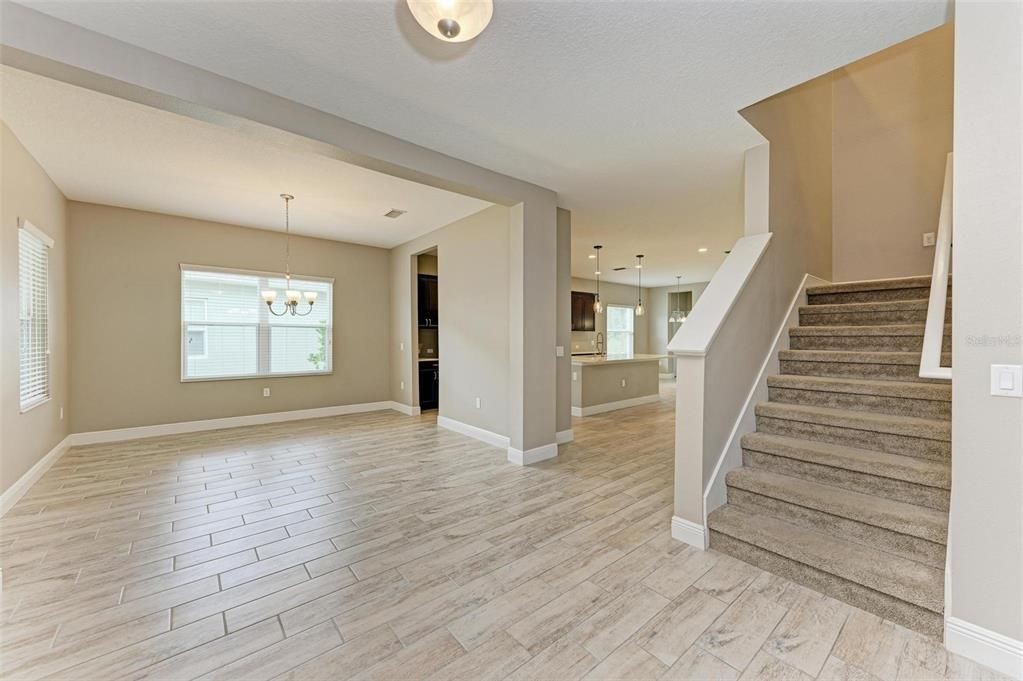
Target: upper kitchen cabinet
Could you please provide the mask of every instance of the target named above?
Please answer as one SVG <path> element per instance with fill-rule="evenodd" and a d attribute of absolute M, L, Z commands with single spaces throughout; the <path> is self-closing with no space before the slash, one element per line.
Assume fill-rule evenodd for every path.
<path fill-rule="evenodd" d="M 437 327 L 439 305 L 437 276 L 421 274 L 418 277 L 418 326 L 423 327 Z"/>
<path fill-rule="evenodd" d="M 595 331 L 596 327 L 594 307 L 595 294 L 586 292 L 572 291 L 571 296 L 571 309 L 572 331 Z"/>

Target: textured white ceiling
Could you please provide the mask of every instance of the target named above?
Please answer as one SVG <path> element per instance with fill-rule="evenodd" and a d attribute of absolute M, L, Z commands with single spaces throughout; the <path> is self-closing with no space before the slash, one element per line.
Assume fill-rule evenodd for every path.
<path fill-rule="evenodd" d="M 322 156 L 296 152 L 252 140 L 246 134 L 0 66 L 0 116 L 68 198 L 273 230 L 284 230 L 283 203 L 278 194 L 291 193 L 297 198 L 291 205 L 292 228 L 295 233 L 390 248 L 493 205 L 488 202 L 382 174 Z M 395 220 L 382 217 L 392 207 L 409 211 Z"/>
<path fill-rule="evenodd" d="M 676 272 L 687 281 L 706 280 L 741 231 L 741 152 L 760 139 L 736 113 L 741 107 L 943 23 L 948 16 L 948 0 L 805 0 L 769 2 L 497 0 L 492 24 L 471 43 L 445 44 L 428 36 L 412 19 L 403 0 L 325 2 L 279 1 L 238 2 L 42 1 L 25 3 L 52 15 L 471 162 L 554 189 L 574 215 L 573 272 L 584 277 L 592 272 L 584 253 L 594 241 L 604 243 L 607 266 L 643 251 L 648 257 L 646 278 L 653 284 L 673 284 Z"/>

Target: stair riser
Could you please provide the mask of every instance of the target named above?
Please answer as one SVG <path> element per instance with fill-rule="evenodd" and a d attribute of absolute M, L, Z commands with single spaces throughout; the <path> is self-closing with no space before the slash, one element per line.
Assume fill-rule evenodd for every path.
<path fill-rule="evenodd" d="M 943 511 L 947 511 L 949 507 L 949 490 L 835 467 L 763 452 L 743 449 L 743 462 L 746 467 L 765 469 L 773 472 L 889 499 Z"/>
<path fill-rule="evenodd" d="M 939 614 L 790 559 L 768 551 L 716 531 L 710 531 L 710 546 L 715 549 L 783 577 L 929 636 L 939 638 L 943 632 L 943 617 Z"/>
<path fill-rule="evenodd" d="M 947 441 L 926 439 L 918 437 L 805 422 L 771 417 L 757 416 L 757 430 L 766 433 L 815 441 L 825 442 L 938 461 L 949 461 L 951 454 L 951 443 Z"/>
<path fill-rule="evenodd" d="M 855 378 L 885 380 L 893 380 L 915 382 L 937 382 L 931 379 L 922 379 L 919 375 L 919 366 L 912 364 L 886 364 L 843 362 L 824 362 L 793 360 L 780 360 L 780 370 L 782 374 L 829 377 L 834 378 Z"/>
<path fill-rule="evenodd" d="M 790 340 L 790 349 L 797 350 L 834 350 L 876 352 L 921 352 L 923 343 L 923 337 L 899 335 L 887 336 L 872 336 L 868 335 L 858 336 L 819 336 L 791 335 Z M 945 336 L 943 341 L 942 352 L 951 352 L 951 336 Z"/>
<path fill-rule="evenodd" d="M 770 516 L 801 527 L 827 534 L 903 557 L 939 569 L 944 569 L 945 557 L 945 547 L 940 544 L 823 512 L 745 490 L 729 487 L 727 493 L 728 503 L 752 514 Z"/>
<path fill-rule="evenodd" d="M 897 324 L 917 324 L 924 323 L 926 319 L 926 309 L 906 310 L 849 312 L 820 313 L 805 311 L 800 311 L 800 326 L 879 326 Z"/>
<path fill-rule="evenodd" d="M 855 291 L 821 294 L 808 293 L 808 304 L 840 304 L 853 303 L 884 302 L 902 300 L 928 300 L 931 289 L 927 286 L 879 290 L 873 291 Z M 947 291 L 947 300 L 951 299 L 951 286 Z"/>
<path fill-rule="evenodd" d="M 930 400 L 810 390 L 768 387 L 769 401 L 774 402 L 852 410 L 866 412 L 936 419 L 950 419 L 951 409 L 951 402 L 945 401 Z"/>

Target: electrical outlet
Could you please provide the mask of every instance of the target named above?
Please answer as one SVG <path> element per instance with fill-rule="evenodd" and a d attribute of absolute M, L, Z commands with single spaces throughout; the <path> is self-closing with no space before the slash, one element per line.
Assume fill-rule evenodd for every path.
<path fill-rule="evenodd" d="M 572 374 L 572 379 L 573 381 L 577 381 L 578 379 L 578 373 L 575 371 L 573 371 Z"/>
<path fill-rule="evenodd" d="M 476 396 L 475 401 L 475 408 L 480 410 L 481 406 L 481 398 Z"/>
<path fill-rule="evenodd" d="M 934 247 L 936 242 L 936 232 L 929 232 L 927 233 L 923 233 L 922 238 L 922 247 Z"/>
<path fill-rule="evenodd" d="M 622 378 L 624 379 L 621 379 L 621 387 L 624 388 L 626 387 L 626 379 Z"/>
<path fill-rule="evenodd" d="M 268 387 L 264 387 L 262 393 L 264 398 L 267 398 L 271 396 L 271 389 Z"/>
<path fill-rule="evenodd" d="M 64 409 L 62 405 L 59 409 L 59 420 L 63 420 L 64 416 Z"/>
<path fill-rule="evenodd" d="M 405 345 L 404 342 L 400 342 L 399 347 L 399 349 L 403 351 L 405 349 Z"/>
<path fill-rule="evenodd" d="M 400 389 L 403 390 L 404 390 L 405 386 L 405 382 L 404 381 L 400 381 Z"/>

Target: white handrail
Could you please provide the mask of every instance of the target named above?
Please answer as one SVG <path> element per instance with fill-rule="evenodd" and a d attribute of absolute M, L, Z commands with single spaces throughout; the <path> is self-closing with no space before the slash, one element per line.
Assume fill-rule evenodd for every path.
<path fill-rule="evenodd" d="M 952 164 L 953 156 L 950 152 L 946 158 L 944 179 L 935 249 L 935 253 L 921 358 L 919 376 L 925 378 L 951 380 L 952 376 L 951 368 L 941 366 L 941 360 L 948 286 L 952 254 Z"/>

